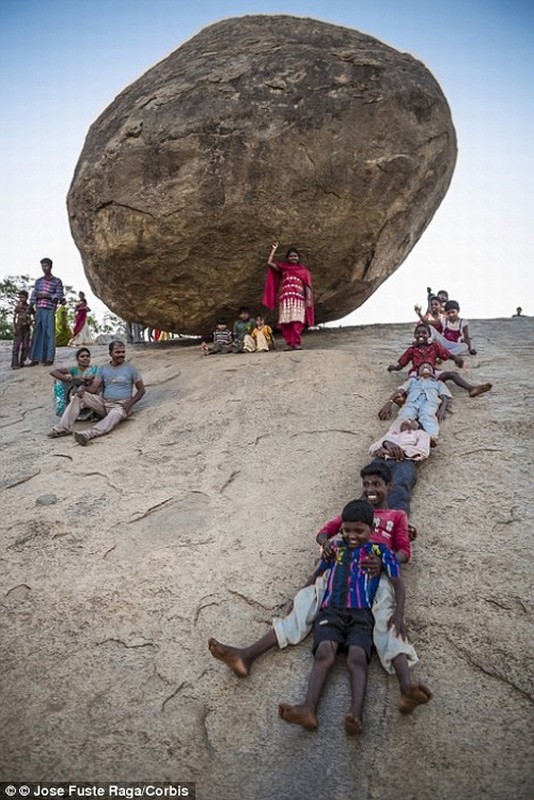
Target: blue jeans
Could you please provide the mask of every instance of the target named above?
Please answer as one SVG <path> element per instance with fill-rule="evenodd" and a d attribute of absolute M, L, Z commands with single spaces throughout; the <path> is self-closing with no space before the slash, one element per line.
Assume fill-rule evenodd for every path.
<path fill-rule="evenodd" d="M 416 483 L 417 479 L 416 463 L 411 460 L 396 461 L 387 459 L 377 458 L 372 463 L 378 463 L 385 464 L 390 468 L 392 475 L 392 489 L 387 499 L 388 507 L 392 509 L 404 510 L 409 517 L 410 511 L 410 505 L 411 493 Z"/>

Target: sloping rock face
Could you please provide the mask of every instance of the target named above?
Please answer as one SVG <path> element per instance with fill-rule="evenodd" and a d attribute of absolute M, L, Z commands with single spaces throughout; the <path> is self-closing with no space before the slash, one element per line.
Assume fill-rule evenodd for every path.
<path fill-rule="evenodd" d="M 281 240 L 281 256 L 288 245 L 297 245 L 314 278 L 317 322 L 338 319 L 361 305 L 404 260 L 432 218 L 450 184 L 456 157 L 456 140 L 449 107 L 437 82 L 423 64 L 360 32 L 312 20 L 283 16 L 250 16 L 222 21 L 203 30 L 121 93 L 89 130 L 67 199 L 71 228 L 93 291 L 121 317 L 184 333 L 197 333 L 211 328 L 217 315 L 233 316 L 241 303 L 260 309 L 266 259 L 272 239 Z"/>

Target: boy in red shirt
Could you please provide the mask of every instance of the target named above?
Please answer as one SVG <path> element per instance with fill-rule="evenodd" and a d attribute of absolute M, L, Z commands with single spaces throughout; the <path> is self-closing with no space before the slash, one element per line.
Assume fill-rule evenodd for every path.
<path fill-rule="evenodd" d="M 444 361 L 452 359 L 460 369 L 463 365 L 463 359 L 459 356 L 450 353 L 444 346 L 437 342 L 429 341 L 431 336 L 429 327 L 425 323 L 420 323 L 415 328 L 413 344 L 399 357 L 397 364 L 388 365 L 387 372 L 399 371 L 404 367 L 411 363 L 410 376 L 417 375 L 419 367 L 424 363 L 429 363 L 434 367 L 436 378 L 442 381 L 450 380 L 458 386 L 468 391 L 470 397 L 474 397 L 490 390 L 492 385 L 488 383 L 477 385 L 470 384 L 456 372 L 447 371 L 441 372 L 436 368 L 438 360 Z"/>
<path fill-rule="evenodd" d="M 273 620 L 273 625 L 265 635 L 248 647 L 240 648 L 222 644 L 213 638 L 209 639 L 208 646 L 212 655 L 227 664 L 238 677 L 247 677 L 254 661 L 261 655 L 277 645 L 281 650 L 289 644 L 297 644 L 308 635 L 324 596 L 325 584 L 320 576 L 315 583 L 300 590 L 294 598 L 292 609 L 285 618 Z M 413 645 L 391 630 L 388 625 L 392 612 L 393 595 L 388 591 L 387 580 L 384 576 L 380 583 L 372 609 L 375 620 L 373 636 L 375 646 L 382 664 L 388 673 L 397 675 L 401 692 L 400 709 L 402 713 L 411 713 L 417 705 L 425 703 L 432 697 L 430 690 L 421 684 L 413 684 L 410 679 L 409 667 L 418 661 Z M 376 463 L 362 469 L 363 495 L 375 509 L 374 528 L 370 540 L 387 546 L 396 556 L 399 563 L 406 563 L 411 555 L 407 516 L 404 511 L 387 509 L 387 496 L 391 488 L 391 472 L 387 465 Z M 331 557 L 334 551 L 328 541 L 341 530 L 341 516 L 327 523 L 316 536 L 325 557 Z M 371 576 L 380 574 L 380 560 L 371 555 L 365 565 Z"/>

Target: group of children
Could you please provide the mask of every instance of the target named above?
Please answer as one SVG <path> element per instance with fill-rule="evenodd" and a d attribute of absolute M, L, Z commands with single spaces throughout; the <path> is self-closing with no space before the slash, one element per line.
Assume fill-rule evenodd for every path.
<path fill-rule="evenodd" d="M 205 355 L 251 352 L 266 352 L 275 349 L 275 342 L 272 328 L 266 322 L 263 316 L 259 315 L 252 319 L 249 307 L 241 306 L 239 310 L 238 319 L 234 322 L 233 329 L 229 329 L 226 319 L 222 318 L 218 319 L 212 335 L 212 344 L 202 341 L 201 348 Z"/>
<path fill-rule="evenodd" d="M 318 729 L 317 707 L 323 687 L 339 650 L 346 650 L 351 692 L 351 704 L 344 720 L 345 731 L 351 736 L 362 732 L 362 710 L 369 662 L 373 645 L 386 672 L 396 675 L 400 691 L 399 710 L 406 715 L 430 700 L 433 694 L 425 685 L 411 681 L 410 667 L 418 661 L 414 648 L 407 640 L 404 622 L 404 588 L 399 565 L 409 561 L 416 530 L 408 523 L 409 491 L 406 497 L 393 486 L 395 471 L 389 467 L 405 459 L 417 459 L 417 455 L 394 444 L 387 448 L 369 449 L 376 459 L 361 471 L 362 496 L 346 505 L 340 515 L 324 525 L 315 538 L 321 549 L 321 562 L 302 590 L 298 592 L 286 617 L 275 620 L 267 633 L 251 645 L 239 648 L 209 638 L 208 646 L 212 656 L 223 662 L 240 678 L 247 677 L 254 661 L 269 649 L 299 643 L 314 628 L 314 662 L 304 700 L 299 704 L 279 703 L 279 715 L 284 721 L 297 724 L 310 731 Z M 473 397 L 490 390 L 491 384 L 470 386 L 456 373 L 439 372 L 440 361 L 452 358 L 458 366 L 464 365 L 458 350 L 475 354 L 465 319 L 457 323 L 459 305 L 446 296 L 438 311 L 433 295 L 425 316 L 415 330 L 415 342 L 389 370 L 395 371 L 411 364 L 410 379 L 416 388 L 399 388 L 378 414 L 383 419 L 390 418 L 395 405 L 399 406 L 400 430 L 411 441 L 417 430 L 427 438 L 427 455 L 431 437 L 436 441 L 439 422 L 434 394 L 439 397 L 444 388 L 443 379 L 453 380 Z M 446 342 L 457 346 L 455 352 L 432 337 L 432 323 Z M 384 441 L 394 438 L 387 432 Z M 387 507 L 390 494 L 392 508 Z M 430 390 L 430 382 L 438 388 Z"/>

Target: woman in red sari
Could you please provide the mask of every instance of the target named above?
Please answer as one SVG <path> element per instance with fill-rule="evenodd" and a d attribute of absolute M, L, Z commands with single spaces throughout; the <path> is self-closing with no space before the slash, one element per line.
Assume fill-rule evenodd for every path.
<path fill-rule="evenodd" d="M 311 275 L 308 269 L 300 263 L 300 253 L 294 248 L 288 249 L 285 262 L 277 262 L 273 259 L 279 244 L 275 242 L 272 246 L 270 255 L 268 259 L 268 270 L 262 302 L 269 309 L 275 309 L 277 294 L 279 315 L 278 325 L 286 342 L 286 350 L 301 350 L 301 334 L 305 325 L 312 326 L 314 322 L 314 313 Z"/>
<path fill-rule="evenodd" d="M 75 315 L 72 339 L 69 343 L 70 346 L 78 346 L 80 343 L 77 338 L 83 329 L 86 323 L 88 313 L 90 310 L 88 306 L 84 292 L 80 291 L 78 294 L 78 300 L 75 305 Z"/>

